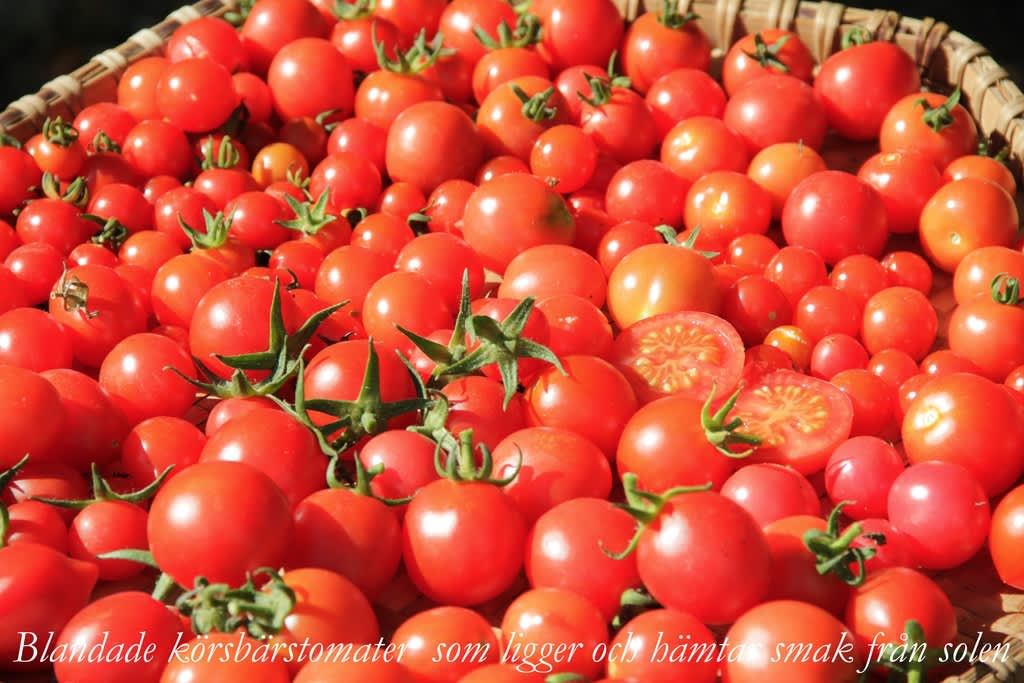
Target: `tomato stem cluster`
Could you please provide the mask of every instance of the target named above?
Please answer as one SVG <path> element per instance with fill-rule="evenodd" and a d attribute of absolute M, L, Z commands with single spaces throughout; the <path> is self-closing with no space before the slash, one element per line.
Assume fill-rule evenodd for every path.
<path fill-rule="evenodd" d="M 477 26 L 474 30 L 474 35 L 483 46 L 490 50 L 495 50 L 505 48 L 526 48 L 539 42 L 541 35 L 541 27 L 539 19 L 534 15 L 527 13 L 520 13 L 515 28 L 510 27 L 506 21 L 502 20 L 497 28 L 497 38 L 493 38 L 481 27 Z"/>
<path fill-rule="evenodd" d="M 712 482 L 697 486 L 680 486 L 671 488 L 660 494 L 644 491 L 639 488 L 637 475 L 630 472 L 622 474 L 622 483 L 626 501 L 618 506 L 639 522 L 636 533 L 622 552 L 613 553 L 602 547 L 603 551 L 608 557 L 619 560 L 624 559 L 635 551 L 643 534 L 657 519 L 664 508 L 674 497 L 685 494 L 710 491 L 712 487 Z"/>
<path fill-rule="evenodd" d="M 761 67 L 767 69 L 772 69 L 784 73 L 789 73 L 789 66 L 777 56 L 781 50 L 792 37 L 792 34 L 785 34 L 770 44 L 765 42 L 762 34 L 759 32 L 754 35 L 755 51 L 746 53 L 748 57 L 758 62 Z"/>
<path fill-rule="evenodd" d="M 936 107 L 931 105 L 923 98 L 917 100 L 916 104 L 922 106 L 925 112 L 922 117 L 924 122 L 936 133 L 940 132 L 945 128 L 954 123 L 953 111 L 960 101 L 962 92 L 958 86 L 948 97 L 943 104 Z"/>
<path fill-rule="evenodd" d="M 742 390 L 738 390 L 712 415 L 711 409 L 716 393 L 716 388 L 714 384 L 708 398 L 702 408 L 701 417 L 701 425 L 709 442 L 720 453 L 728 457 L 738 459 L 745 458 L 752 454 L 761 443 L 761 439 L 755 436 L 737 431 L 744 424 L 738 416 L 726 422 L 728 415 L 735 406 Z M 737 444 L 749 445 L 753 447 L 737 453 L 730 447 Z"/>
<path fill-rule="evenodd" d="M 863 584 L 867 576 L 865 562 L 877 554 L 877 547 L 852 547 L 852 543 L 862 537 L 873 541 L 879 546 L 887 543 L 884 534 L 872 533 L 864 534 L 862 526 L 857 522 L 841 533 L 839 529 L 841 511 L 851 501 L 841 501 L 833 510 L 828 517 L 826 530 L 810 529 L 803 537 L 804 544 L 816 557 L 816 568 L 819 575 L 833 574 L 850 586 L 856 587 Z M 851 564 L 855 564 L 857 568 L 855 573 L 851 568 Z"/>
<path fill-rule="evenodd" d="M 25 455 L 16 463 L 10 468 L 0 473 L 0 491 L 4 491 L 14 478 L 29 460 L 29 456 Z M 5 503 L 0 498 L 0 548 L 5 547 L 10 523 L 10 519 L 9 512 Z"/>
<path fill-rule="evenodd" d="M 174 605 L 182 615 L 190 617 L 193 631 L 199 636 L 213 632 L 230 633 L 243 629 L 253 638 L 264 639 L 277 633 L 284 627 L 285 620 L 295 606 L 296 595 L 277 572 L 269 568 L 257 569 L 253 574 L 267 576 L 270 580 L 264 590 L 257 589 L 251 575 L 244 585 L 238 588 L 233 588 L 226 584 L 212 584 L 202 577 L 196 577 L 195 588 L 183 594 Z"/>

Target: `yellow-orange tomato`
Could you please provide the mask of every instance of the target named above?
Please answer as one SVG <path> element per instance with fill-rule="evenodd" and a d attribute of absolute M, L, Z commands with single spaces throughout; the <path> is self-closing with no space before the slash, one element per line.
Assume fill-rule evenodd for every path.
<path fill-rule="evenodd" d="M 253 160 L 251 170 L 253 177 L 261 187 L 266 187 L 275 182 L 289 180 L 289 174 L 304 178 L 309 176 L 309 163 L 300 150 L 291 144 L 280 142 L 276 142 L 265 146 L 258 151 Z"/>
<path fill-rule="evenodd" d="M 964 178 L 975 178 L 988 180 L 997 184 L 1007 191 L 1011 196 L 1015 194 L 1017 190 L 1016 182 L 1012 173 L 1007 166 L 993 158 L 980 155 L 968 155 L 959 158 L 950 163 L 943 172 L 943 177 L 947 182 Z"/>
<path fill-rule="evenodd" d="M 783 205 L 791 192 L 803 179 L 815 173 L 826 170 L 826 163 L 817 151 L 800 143 L 779 143 L 769 146 L 757 153 L 750 163 L 747 173 L 750 178 L 767 191 L 772 200 L 772 216 L 776 219 L 781 218 Z"/>
<path fill-rule="evenodd" d="M 937 267 L 951 273 L 968 254 L 977 249 L 988 246 L 1007 246 L 1012 243 L 1018 230 L 1018 213 L 1013 198 L 1001 187 L 989 181 L 975 178 L 965 178 L 950 182 L 938 190 L 924 207 L 920 221 L 920 239 L 926 254 Z"/>
<path fill-rule="evenodd" d="M 980 295 L 991 296 L 993 282 L 997 275 L 1004 273 L 1019 280 L 1024 280 L 1024 253 L 1013 248 L 1002 246 L 989 246 L 977 249 L 965 256 L 955 270 L 953 280 L 953 293 L 958 304 L 963 304 Z"/>
<path fill-rule="evenodd" d="M 784 325 L 775 328 L 767 334 L 764 340 L 764 344 L 777 348 L 786 353 L 796 368 L 805 371 L 809 366 L 813 348 L 810 338 L 801 328 L 793 325 Z"/>
<path fill-rule="evenodd" d="M 654 315 L 687 310 L 718 314 L 722 297 L 711 261 L 699 252 L 685 247 L 666 244 L 652 244 L 639 247 L 625 256 L 613 270 L 609 279 L 607 305 L 613 320 L 620 330 Z"/>

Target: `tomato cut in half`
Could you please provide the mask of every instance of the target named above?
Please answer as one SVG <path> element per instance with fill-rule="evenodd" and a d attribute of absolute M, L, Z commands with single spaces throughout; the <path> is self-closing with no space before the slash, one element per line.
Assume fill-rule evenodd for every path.
<path fill-rule="evenodd" d="M 853 409 L 850 399 L 837 387 L 826 381 L 788 370 L 778 370 L 761 377 L 756 383 L 745 388 L 738 398 L 730 417 L 742 419 L 741 431 L 759 437 L 763 442 L 751 457 L 751 461 L 772 462 L 790 466 L 805 475 L 810 475 L 823 469 L 833 451 L 850 436 L 853 418 Z"/>
<path fill-rule="evenodd" d="M 628 378 L 642 404 L 670 395 L 684 395 L 704 401 L 710 394 L 714 385 L 717 397 L 727 397 L 738 384 L 744 366 L 744 347 L 741 337 L 729 322 L 713 314 L 694 311 L 679 311 L 650 317 L 633 324 L 621 332 L 613 344 L 610 361 Z"/>

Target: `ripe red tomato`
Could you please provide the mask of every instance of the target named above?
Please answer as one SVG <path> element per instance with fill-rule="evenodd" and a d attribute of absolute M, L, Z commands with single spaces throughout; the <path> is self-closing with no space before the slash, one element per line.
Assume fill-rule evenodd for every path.
<path fill-rule="evenodd" d="M 641 680 L 652 683 L 674 683 L 679 680 L 691 683 L 714 683 L 718 678 L 718 668 L 713 652 L 717 646 L 713 633 L 702 623 L 690 614 L 667 609 L 653 609 L 633 618 L 622 627 L 609 646 L 606 668 L 609 681 Z M 667 643 L 676 643 L 670 650 L 661 648 Z"/>
<path fill-rule="evenodd" d="M 802 142 L 813 149 L 819 149 L 823 143 L 827 124 L 824 106 L 812 87 L 797 78 L 787 75 L 767 74 L 746 83 L 735 92 L 729 101 L 723 115 L 724 122 L 744 140 L 751 155 L 773 144 L 785 142 Z"/>
<path fill-rule="evenodd" d="M 167 417 L 155 417 L 137 424 L 122 438 L 120 463 L 135 484 L 141 487 L 148 485 L 169 466 L 174 466 L 167 478 L 175 476 L 181 471 L 197 462 L 207 439 L 205 435 L 194 425 L 181 418 Z"/>
<path fill-rule="evenodd" d="M 543 132 L 538 136 L 529 156 L 530 171 L 535 175 L 555 183 L 553 188 L 563 193 L 570 193 L 585 187 L 593 176 L 597 162 L 597 147 L 593 140 L 576 126 L 563 124 L 553 126 Z"/>
<path fill-rule="evenodd" d="M 694 183 L 686 197 L 685 214 L 685 226 L 691 230 L 699 228 L 702 236 L 714 243 L 725 245 L 741 235 L 766 233 L 771 220 L 771 197 L 763 188 L 745 174 L 734 171 L 716 171 L 705 175 Z"/>
<path fill-rule="evenodd" d="M 1003 382 L 1009 373 L 1024 362 L 1024 357 L 1017 342 L 1024 327 L 1024 308 L 1018 307 L 1017 294 L 1005 292 L 1001 294 L 997 292 L 987 297 L 977 296 L 955 308 L 949 320 L 948 343 L 951 351 L 974 366 L 977 372 L 996 382 Z M 1001 287 L 1005 284 L 997 284 L 993 287 Z"/>
<path fill-rule="evenodd" d="M 561 70 L 571 66 L 592 64 L 601 65 L 607 64 L 613 52 L 619 47 L 625 30 L 623 20 L 614 4 L 606 0 L 545 0 L 531 8 L 540 20 L 542 38 L 537 50 L 555 70 Z"/>
<path fill-rule="evenodd" d="M 679 121 L 665 133 L 660 150 L 660 160 L 673 172 L 693 184 L 709 173 L 716 171 L 742 171 L 746 169 L 750 156 L 741 137 L 718 118 L 710 116 L 696 116 Z"/>
<path fill-rule="evenodd" d="M 950 97 L 935 92 L 923 93 L 913 92 L 895 102 L 883 119 L 879 135 L 880 148 L 883 153 L 909 149 L 922 153 L 940 169 L 945 169 L 955 158 L 976 153 L 977 147 L 977 127 L 967 110 L 959 102 L 959 89 Z"/>
<path fill-rule="evenodd" d="M 403 653 L 402 664 L 412 672 L 416 681 L 459 681 L 465 675 L 490 663 L 500 662 L 502 654 L 493 628 L 484 617 L 472 610 L 455 606 L 440 606 L 419 612 L 406 619 L 395 631 L 391 640 Z"/>
<path fill-rule="evenodd" d="M 879 193 L 872 187 L 855 176 L 839 171 L 823 171 L 807 177 L 794 188 L 786 201 L 782 216 L 783 233 L 788 244 L 814 249 L 828 265 L 834 265 L 844 258 L 854 254 L 866 254 L 876 257 L 881 256 L 888 236 L 888 226 L 885 205 Z"/>
<path fill-rule="evenodd" d="M 213 130 L 227 121 L 240 102 L 229 71 L 222 65 L 212 60 L 191 58 L 170 64 L 163 72 L 156 89 L 156 102 L 162 116 L 186 132 L 203 132 Z"/>
<path fill-rule="evenodd" d="M 236 677 L 249 683 L 289 683 L 289 666 L 279 657 L 262 656 L 255 654 L 263 643 L 242 632 L 230 634 L 215 632 L 189 640 L 183 638 L 180 645 L 176 644 L 173 652 L 160 679 L 160 683 L 216 683 Z M 306 3 L 314 13 L 318 14 L 311 4 Z"/>
<path fill-rule="evenodd" d="M 677 9 L 678 5 L 664 5 L 661 9 L 644 13 L 634 20 L 624 35 L 622 47 L 622 65 L 624 73 L 630 79 L 632 86 L 641 94 L 646 94 L 657 79 L 676 69 L 685 68 L 707 71 L 711 61 L 711 45 L 707 36 L 696 22 L 694 16 L 681 14 Z"/>
<path fill-rule="evenodd" d="M 768 463 L 757 463 L 740 468 L 722 485 L 721 494 L 737 503 L 751 514 L 760 526 L 764 527 L 779 519 L 799 515 L 819 516 L 821 505 L 816 491 L 809 481 L 797 471 L 789 467 Z"/>
<path fill-rule="evenodd" d="M 641 221 L 655 225 L 666 224 L 678 229 L 682 226 L 688 183 L 663 163 L 653 160 L 640 160 L 623 165 L 610 179 L 605 196 L 605 208 L 610 217 L 616 222 L 631 220 Z"/>
<path fill-rule="evenodd" d="M 517 18 L 514 10 L 503 0 L 453 0 L 444 10 L 439 21 L 439 30 L 443 33 L 445 45 L 455 49 L 462 57 L 475 64 L 488 50 L 476 37 L 475 30 L 478 26 L 490 37 L 495 38 L 500 24 L 504 22 L 509 26 L 515 26 Z"/>
<path fill-rule="evenodd" d="M 912 57 L 900 47 L 887 41 L 879 40 L 850 46 L 828 57 L 822 64 L 814 80 L 814 87 L 824 103 L 830 126 L 845 138 L 852 140 L 871 140 L 878 137 L 884 120 L 891 108 L 903 98 L 920 91 L 920 79 L 919 70 Z"/>
<path fill-rule="evenodd" d="M 788 465 L 805 475 L 811 475 L 821 470 L 836 447 L 849 437 L 853 419 L 853 407 L 849 399 L 840 389 L 825 381 L 786 370 L 779 370 L 763 377 L 740 393 L 732 415 L 742 421 L 744 431 L 763 440 L 751 459 Z"/>
<path fill-rule="evenodd" d="M 192 465 L 164 484 L 152 501 L 148 521 L 148 538 L 155 561 L 180 585 L 192 586 L 197 575 L 214 582 L 224 582 L 236 587 L 244 582 L 247 573 L 262 567 L 282 566 L 288 551 L 293 529 L 290 507 L 286 496 L 269 477 L 253 466 L 238 462 L 208 462 Z M 219 541 L 227 538 L 234 539 L 230 546 Z"/>
<path fill-rule="evenodd" d="M 612 85 L 607 82 L 590 80 L 588 89 L 581 91 L 587 98 L 583 103 L 580 114 L 580 128 L 594 140 L 599 152 L 622 164 L 646 158 L 654 151 L 658 141 L 653 115 L 643 98 L 632 90 Z M 603 3 L 607 0 L 588 0 Z"/>
<path fill-rule="evenodd" d="M 444 102 L 424 102 L 409 107 L 397 117 L 388 132 L 386 147 L 386 170 L 392 180 L 411 182 L 427 194 L 447 180 L 473 178 L 483 159 L 485 147 L 475 124 L 462 109 Z"/>
<path fill-rule="evenodd" d="M 935 266 L 951 274 L 966 256 L 976 249 L 992 246 L 1010 246 L 1015 240 L 1019 217 L 1013 198 L 1000 187 L 988 181 L 972 178 L 951 181 L 937 190 L 923 208 L 920 219 L 920 240 L 925 253 Z"/>
<path fill-rule="evenodd" d="M 799 142 L 784 142 L 765 147 L 752 158 L 746 173 L 771 196 L 772 218 L 780 219 L 787 199 L 797 185 L 810 175 L 826 170 L 826 163 L 816 151 Z"/>
<path fill-rule="evenodd" d="M 909 150 L 876 154 L 864 162 L 858 172 L 858 176 L 877 190 L 885 203 L 889 228 L 892 233 L 917 233 L 922 211 L 932 196 L 943 184 L 943 179 L 932 160 L 921 153 Z"/>
<path fill-rule="evenodd" d="M 1005 246 L 987 246 L 971 250 L 961 261 L 954 272 L 953 283 L 953 293 L 958 304 L 966 303 L 978 296 L 991 296 L 993 282 L 997 275 L 1004 273 L 1008 276 L 1019 279 L 1024 278 L 1024 252 Z"/>
<path fill-rule="evenodd" d="M 747 35 L 732 44 L 724 58 L 722 69 L 722 78 L 725 90 L 730 95 L 734 95 L 743 84 L 766 75 L 775 74 L 786 74 L 805 82 L 810 82 L 815 60 L 809 50 L 796 33 L 787 30 L 770 28 L 756 33 Z"/>
<path fill-rule="evenodd" d="M 1005 190 L 1012 196 L 1016 195 L 1017 184 L 1013 174 L 1005 164 L 994 158 L 981 155 L 966 155 L 951 162 L 943 171 L 942 177 L 947 182 L 968 177 L 983 179 L 997 184 Z"/>
<path fill-rule="evenodd" d="M 760 275 L 743 275 L 725 291 L 722 306 L 722 316 L 734 326 L 746 345 L 751 346 L 761 343 L 769 332 L 777 326 L 789 324 L 792 318 L 791 306 L 782 289 L 775 283 Z"/>
<path fill-rule="evenodd" d="M 894 251 L 885 255 L 880 263 L 885 271 L 891 286 L 903 286 L 916 289 L 926 295 L 930 294 L 934 279 L 934 275 L 930 265 L 922 256 L 914 252 L 906 251 Z"/>
<path fill-rule="evenodd" d="M 38 186 L 41 178 L 41 172 L 30 155 L 26 151 L 3 145 L 0 149 L 0 167 L 4 172 L 5 182 L 0 185 L 0 215 L 9 215 L 30 196 L 30 189 Z"/>
<path fill-rule="evenodd" d="M 121 411 L 130 427 L 146 419 L 159 416 L 183 417 L 195 401 L 196 388 L 170 369 L 172 368 L 186 377 L 196 379 L 196 372 L 191 358 L 181 344 L 167 337 L 151 333 L 140 333 L 125 338 L 112 348 L 101 365 L 98 378 L 100 385 L 109 395 L 117 409 Z"/>
<path fill-rule="evenodd" d="M 541 300 L 536 305 L 543 312 L 549 323 L 550 330 L 548 346 L 559 358 L 574 355 L 589 355 L 607 359 L 613 340 L 613 335 L 611 326 L 605 314 L 587 299 L 572 294 L 552 296 Z"/>
<path fill-rule="evenodd" d="M 810 366 L 811 374 L 816 377 L 829 380 L 845 370 L 866 368 L 869 360 L 867 352 L 853 335 L 838 333 L 822 337 L 815 345 L 812 351 Z"/>
<path fill-rule="evenodd" d="M 240 30 L 240 34 L 250 59 L 252 70 L 258 75 L 265 75 L 273 58 L 286 44 L 303 37 L 313 37 L 326 38 L 329 31 L 327 23 L 322 16 L 311 3 L 305 0 L 261 0 L 258 6 L 253 6 Z"/>
<path fill-rule="evenodd" d="M 468 244 L 478 252 L 485 267 L 497 273 L 503 273 L 514 257 L 531 247 L 550 244 L 571 244 L 575 231 L 575 222 L 562 197 L 542 180 L 534 176 L 525 174 L 512 174 L 497 177 L 476 189 L 468 199 L 463 220 L 463 234 Z"/>
<path fill-rule="evenodd" d="M 989 549 L 993 562 L 1001 580 L 1008 585 L 1018 588 L 1024 583 L 1024 564 L 1020 551 L 1020 544 L 1022 529 L 1022 516 L 1024 516 L 1024 486 L 1019 486 L 1004 496 L 995 509 L 992 516 L 992 524 L 988 540 Z"/>
<path fill-rule="evenodd" d="M 861 332 L 861 338 L 867 350 L 874 354 L 886 349 L 903 350 L 916 360 L 923 359 L 931 349 L 934 343 L 938 326 L 937 313 L 929 300 L 918 290 L 905 287 L 888 287 L 873 295 L 865 304 Z M 909 319 L 915 322 L 910 327 L 906 323 Z"/>
<path fill-rule="evenodd" d="M 231 24 L 219 17 L 203 17 L 182 25 L 172 34 L 164 49 L 165 56 L 173 63 L 192 58 L 206 58 L 217 62 L 232 73 L 240 70 L 248 64 L 248 56 L 238 33 Z"/>

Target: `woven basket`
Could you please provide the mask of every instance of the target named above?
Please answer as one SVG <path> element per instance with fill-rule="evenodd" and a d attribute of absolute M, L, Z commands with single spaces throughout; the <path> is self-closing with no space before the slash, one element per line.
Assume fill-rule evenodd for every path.
<path fill-rule="evenodd" d="M 961 87 L 964 103 L 978 122 L 981 134 L 1008 148 L 1010 161 L 1019 179 L 1024 152 L 1024 94 L 982 46 L 939 21 L 904 17 L 893 11 L 860 9 L 829 2 L 801 2 L 797 0 L 680 0 L 680 12 L 695 11 L 719 58 L 729 45 L 746 34 L 774 27 L 795 30 L 819 62 L 838 49 L 844 31 L 855 25 L 867 28 L 878 39 L 894 42 L 915 59 L 928 86 L 941 90 Z M 127 65 L 143 57 L 159 53 L 167 39 L 180 25 L 204 16 L 220 16 L 237 7 L 239 0 L 202 0 L 193 5 L 182 7 L 157 26 L 139 31 L 120 46 L 101 53 L 74 72 L 52 80 L 37 93 L 20 98 L 0 114 L 0 131 L 23 141 L 38 131 L 47 116 L 62 115 L 68 120 L 87 105 L 115 98 L 117 81 Z M 956 606 L 962 641 L 970 648 L 980 636 L 982 643 L 1001 645 L 1007 658 L 984 657 L 961 665 L 960 671 L 973 664 L 968 671 L 946 679 L 945 683 L 1024 683 L 1024 594 L 1006 588 L 995 575 L 986 551 L 982 551 L 970 564 L 936 577 Z M 872 151 L 869 147 L 852 145 L 832 152 L 829 165 L 855 166 Z M 942 320 L 953 308 L 948 276 L 937 273 L 934 302 Z M 613 0 L 628 21 L 649 9 L 658 9 L 662 0 Z M 393 607 L 396 617 L 412 608 L 417 602 L 411 592 L 406 599 L 397 598 Z M 10 676 L 6 681 L 41 681 L 47 678 Z"/>

